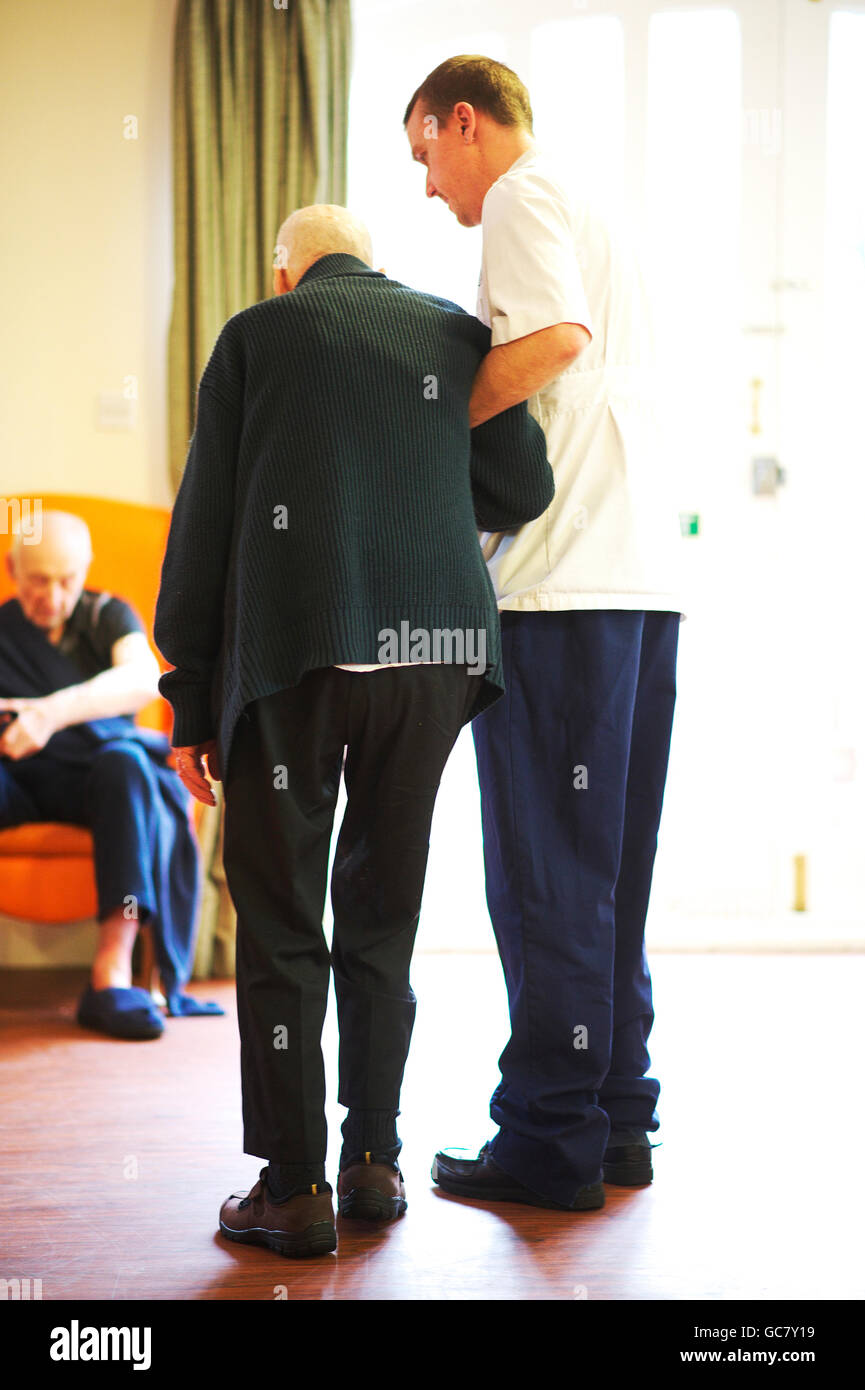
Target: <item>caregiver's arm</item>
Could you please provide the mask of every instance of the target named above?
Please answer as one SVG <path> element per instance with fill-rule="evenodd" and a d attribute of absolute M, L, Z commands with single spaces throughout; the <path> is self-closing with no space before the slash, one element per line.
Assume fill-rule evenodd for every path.
<path fill-rule="evenodd" d="M 469 415 L 471 428 L 481 424 L 502 411 L 529 398 L 565 371 L 591 341 L 591 334 L 579 323 L 559 323 L 506 343 L 493 347 L 485 357 L 476 375 L 469 404 Z"/>

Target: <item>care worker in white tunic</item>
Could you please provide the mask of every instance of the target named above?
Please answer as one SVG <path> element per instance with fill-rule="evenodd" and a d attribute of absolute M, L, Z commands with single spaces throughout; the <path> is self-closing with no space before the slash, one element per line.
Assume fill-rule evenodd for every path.
<path fill-rule="evenodd" d="M 470 409 L 473 426 L 522 399 L 544 429 L 557 492 L 546 514 L 514 532 L 481 536 L 501 614 L 506 696 L 473 724 L 480 783 L 487 899 L 508 989 L 511 1028 L 490 1110 L 498 1131 L 476 1157 L 445 1149 L 433 1161 L 433 1178 L 449 1193 L 581 1211 L 603 1206 L 605 1182 L 638 1185 L 652 1181 L 650 1133 L 658 1129 L 659 1082 L 650 1076 L 647 1042 L 654 1017 L 644 933 L 670 747 L 680 609 L 676 572 L 680 539 L 654 403 L 651 331 L 641 276 L 631 254 L 588 207 L 572 202 L 534 144 L 529 94 L 513 72 L 492 60 L 473 56 L 450 59 L 428 76 L 409 101 L 404 122 L 414 158 L 427 167 L 426 195 L 442 197 L 463 226 L 482 225 L 483 247 L 477 313 L 492 330 L 492 347 L 476 378 Z"/>

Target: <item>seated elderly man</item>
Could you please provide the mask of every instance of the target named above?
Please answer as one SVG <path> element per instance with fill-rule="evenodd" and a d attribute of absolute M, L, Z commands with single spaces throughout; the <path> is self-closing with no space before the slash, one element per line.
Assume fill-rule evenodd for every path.
<path fill-rule="evenodd" d="M 18 533 L 6 559 L 18 595 L 0 606 L 0 828 L 43 820 L 83 825 L 92 830 L 98 898 L 99 942 L 90 980 L 76 1015 L 81 1025 L 120 1038 L 155 1038 L 165 1030 L 161 1014 L 149 992 L 131 987 L 131 953 L 140 922 L 150 923 L 169 1014 L 176 1016 L 223 1012 L 216 1004 L 201 1004 L 181 992 L 190 972 L 200 888 L 196 842 L 189 821 L 189 796 L 167 760 L 170 745 L 164 735 L 135 726 L 132 715 L 158 695 L 159 669 L 138 616 L 124 600 L 83 587 L 92 556 L 90 534 L 83 519 L 57 510 L 42 513 L 41 539 L 33 545 Z"/>

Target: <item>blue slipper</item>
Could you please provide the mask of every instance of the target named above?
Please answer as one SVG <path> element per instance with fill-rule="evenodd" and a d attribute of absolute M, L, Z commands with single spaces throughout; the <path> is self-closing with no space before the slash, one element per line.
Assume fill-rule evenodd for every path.
<path fill-rule="evenodd" d="M 176 1017 L 183 1017 L 213 1015 L 225 1015 L 225 1010 L 214 1001 L 200 1001 L 177 990 L 167 995 L 167 1008 L 169 1016 Z"/>
<path fill-rule="evenodd" d="M 79 1003 L 77 1017 L 79 1025 L 116 1037 L 126 1039 L 150 1039 L 158 1037 L 164 1032 L 164 1023 L 151 996 L 144 989 L 113 987 L 96 991 L 88 984 Z"/>

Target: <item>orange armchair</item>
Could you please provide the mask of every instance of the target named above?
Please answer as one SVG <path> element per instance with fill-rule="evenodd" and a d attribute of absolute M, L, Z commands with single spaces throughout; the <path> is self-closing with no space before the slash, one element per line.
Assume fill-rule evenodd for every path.
<path fill-rule="evenodd" d="M 0 915 L 41 923 L 66 923 L 95 917 L 97 910 L 92 837 L 88 828 L 44 821 L 0 830 Z M 78 495 L 52 494 L 40 496 L 43 510 L 59 509 L 80 515 L 89 525 L 93 544 L 93 560 L 85 582 L 87 588 L 105 589 L 125 599 L 136 609 L 147 630 L 148 639 L 162 670 L 169 668 L 153 644 L 153 619 L 170 519 L 167 509 Z M 171 735 L 173 718 L 170 704 L 161 696 L 139 711 L 135 722 Z M 12 536 L 0 533 L 0 603 L 14 596 L 14 587 L 4 565 Z M 190 818 L 194 828 L 198 825 L 202 804 L 193 798 Z M 145 938 L 145 960 L 152 964 L 152 942 Z M 142 967 L 149 987 L 151 965 Z"/>

